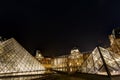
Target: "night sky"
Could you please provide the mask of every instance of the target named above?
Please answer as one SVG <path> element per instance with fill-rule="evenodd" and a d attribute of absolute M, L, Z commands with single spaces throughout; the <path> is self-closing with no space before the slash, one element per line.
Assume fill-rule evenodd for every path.
<path fill-rule="evenodd" d="M 48 0 L 49 1 L 43 0 L 1 0 L 0 3 L 0 36 L 7 39 L 13 37 L 26 49 L 33 55 L 35 54 L 35 50 L 38 49 L 41 51 L 44 56 L 56 56 L 65 54 L 69 54 L 70 50 L 74 47 L 76 47 L 82 52 L 89 51 L 93 50 L 96 46 L 97 44 L 101 43 L 101 44 L 109 46 L 109 42 L 108 35 L 111 34 L 111 30 L 116 27 L 120 27 L 120 1 L 110 0 L 77 0 L 79 1 L 71 0 L 73 1 L 67 0 L 69 1 L 61 0 L 54 0 L 56 1 Z"/>

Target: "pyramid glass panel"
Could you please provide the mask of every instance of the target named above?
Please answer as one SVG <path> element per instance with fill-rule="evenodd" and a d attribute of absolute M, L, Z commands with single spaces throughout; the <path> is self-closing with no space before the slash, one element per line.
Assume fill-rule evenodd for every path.
<path fill-rule="evenodd" d="M 6 41 L 0 42 L 0 75 L 1 75 L 5 76 L 2 74 L 15 75 L 20 75 L 35 74 L 40 74 L 44 73 L 45 68 L 44 67 L 41 63 L 40 65 L 40 62 L 39 62 L 28 52 L 13 38 L 7 40 Z"/>
<path fill-rule="evenodd" d="M 119 55 L 108 50 L 104 48 L 100 47 L 99 46 L 100 52 L 99 52 L 98 48 L 95 48 L 91 54 L 83 64 L 81 67 L 80 71 L 84 73 L 99 74 L 104 75 L 108 75 L 108 72 L 110 72 L 111 75 L 120 75 L 120 55 Z M 106 70 L 107 68 L 108 70 L 108 71 Z M 101 51 L 101 56 L 100 54 Z M 106 69 L 105 67 L 106 64 Z"/>

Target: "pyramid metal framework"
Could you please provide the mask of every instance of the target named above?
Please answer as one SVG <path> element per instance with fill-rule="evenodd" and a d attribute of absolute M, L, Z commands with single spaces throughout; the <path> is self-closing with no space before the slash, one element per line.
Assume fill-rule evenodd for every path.
<path fill-rule="evenodd" d="M 10 39 L 9 39 L 5 41 L 0 42 L 0 75 L 4 76 L 7 75 L 5 76 L 10 75 L 23 75 L 34 74 L 38 74 L 42 73 L 40 74 L 44 73 L 45 68 L 44 67 L 41 63 L 40 65 L 40 62 L 39 62 L 27 51 L 13 38 L 12 38 Z"/>
<path fill-rule="evenodd" d="M 100 47 L 96 47 L 93 51 L 92 53 L 86 60 L 82 65 L 80 69 L 81 72 L 84 73 L 89 73 L 93 74 L 106 75 L 110 76 L 115 75 L 120 75 L 120 55 L 116 53 L 114 53 L 104 48 Z"/>

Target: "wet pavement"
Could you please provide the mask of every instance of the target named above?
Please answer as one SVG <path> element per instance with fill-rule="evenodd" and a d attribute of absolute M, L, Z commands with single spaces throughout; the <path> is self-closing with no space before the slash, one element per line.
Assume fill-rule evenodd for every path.
<path fill-rule="evenodd" d="M 59 73 L 55 74 L 44 75 L 30 76 L 26 76 L 12 77 L 0 78 L 0 80 L 120 80 L 119 75 L 118 77 L 114 77 L 110 79 L 108 76 L 103 76 L 92 74 L 82 74 L 78 73 L 74 74 L 57 74 Z"/>

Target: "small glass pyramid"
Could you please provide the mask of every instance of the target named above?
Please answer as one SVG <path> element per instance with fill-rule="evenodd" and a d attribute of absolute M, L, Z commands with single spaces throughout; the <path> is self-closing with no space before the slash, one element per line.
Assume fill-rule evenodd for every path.
<path fill-rule="evenodd" d="M 81 72 L 86 73 L 96 74 L 105 75 L 120 75 L 120 55 L 116 53 L 114 53 L 104 48 L 100 47 L 97 48 L 97 46 L 93 51 L 91 55 L 90 53 L 90 56 L 85 60 L 80 69 Z"/>
<path fill-rule="evenodd" d="M 31 74 L 29 75 L 34 74 L 40 74 L 44 73 L 45 68 L 44 67 L 41 63 L 40 65 L 40 62 L 39 62 L 28 52 L 13 38 L 9 39 L 5 41 L 0 42 L 0 74 L 1 76 L 5 76 L 6 74 L 6 76 L 11 75 L 26 75 Z"/>

